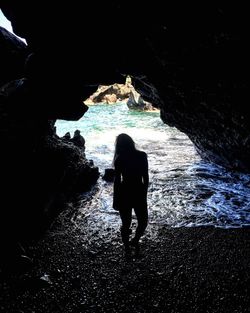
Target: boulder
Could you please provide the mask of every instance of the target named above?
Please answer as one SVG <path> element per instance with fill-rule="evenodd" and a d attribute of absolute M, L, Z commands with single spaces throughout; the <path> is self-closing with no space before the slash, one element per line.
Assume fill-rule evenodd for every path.
<path fill-rule="evenodd" d="M 106 171 L 105 172 L 102 178 L 104 178 L 102 179 L 108 182 L 113 182 L 114 180 L 114 178 L 115 172 L 113 168 L 108 168 L 104 170 Z"/>
<path fill-rule="evenodd" d="M 151 103 L 144 100 L 143 99 L 139 93 L 134 90 L 131 90 L 130 96 L 127 102 L 127 104 L 128 108 L 132 110 L 143 111 L 156 111 L 157 109 Z"/>

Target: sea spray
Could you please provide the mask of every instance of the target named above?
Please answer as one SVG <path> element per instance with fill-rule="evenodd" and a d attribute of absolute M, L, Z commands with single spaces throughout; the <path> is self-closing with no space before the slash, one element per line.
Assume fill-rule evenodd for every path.
<path fill-rule="evenodd" d="M 100 104 L 91 106 L 83 118 L 76 122 L 62 121 L 56 121 L 57 135 L 62 136 L 67 132 L 73 133 L 76 129 L 80 130 L 86 141 L 86 155 L 88 159 L 92 159 L 102 174 L 106 168 L 112 166 L 115 139 L 118 134 L 124 132 L 132 136 L 138 148 L 148 153 L 150 183 L 148 197 L 150 223 L 159 224 L 175 227 L 184 226 L 188 227 L 199 226 L 213 226 L 225 228 L 250 226 L 250 175 L 230 172 L 219 166 L 202 161 L 198 155 L 192 143 L 186 135 L 175 128 L 167 126 L 161 121 L 159 112 L 140 112 L 130 111 L 124 102 L 113 105 Z M 95 211 L 95 218 L 111 224 L 119 221 L 112 207 L 112 184 L 104 182 L 100 177 L 97 187 L 99 192 L 79 209 L 79 219 L 89 211 Z"/>

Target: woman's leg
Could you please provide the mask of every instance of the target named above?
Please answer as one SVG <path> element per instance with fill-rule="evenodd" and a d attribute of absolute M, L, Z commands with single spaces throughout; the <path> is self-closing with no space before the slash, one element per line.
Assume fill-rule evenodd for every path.
<path fill-rule="evenodd" d="M 122 223 L 121 230 L 121 234 L 122 240 L 125 246 L 128 246 L 129 244 L 129 235 L 131 234 L 130 225 L 131 227 L 132 215 L 132 208 L 123 208 L 119 210 Z"/>
<path fill-rule="evenodd" d="M 138 225 L 137 226 L 136 233 L 133 241 L 134 243 L 138 243 L 139 240 L 142 235 L 143 235 L 148 223 L 148 213 L 147 206 L 146 204 L 144 205 L 139 207 L 139 206 L 134 208 L 135 213 L 137 218 Z"/>

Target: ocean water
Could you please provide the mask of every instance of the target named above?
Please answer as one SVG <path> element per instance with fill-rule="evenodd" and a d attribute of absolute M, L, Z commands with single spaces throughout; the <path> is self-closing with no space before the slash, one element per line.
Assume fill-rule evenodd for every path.
<path fill-rule="evenodd" d="M 250 227 L 250 175 L 230 172 L 219 166 L 202 161 L 198 155 L 192 143 L 186 135 L 175 128 L 169 127 L 161 121 L 159 112 L 138 112 L 130 111 L 125 103 L 119 103 L 114 105 L 100 104 L 90 106 L 86 114 L 78 122 L 73 122 L 58 120 L 56 123 L 57 135 L 62 136 L 67 132 L 73 133 L 78 128 L 86 141 L 86 155 L 88 159 L 92 159 L 103 176 L 105 168 L 112 167 L 115 139 L 119 133 L 128 133 L 134 140 L 138 149 L 144 150 L 148 154 L 150 182 L 148 196 L 149 219 L 151 224 L 156 224 L 177 227 L 213 226 L 224 228 Z M 117 214 L 112 208 L 112 183 L 107 183 L 100 177 L 97 183 L 97 193 L 83 201 L 77 217 L 80 221 L 82 216 L 91 212 L 100 220 L 105 223 L 117 223 Z"/>

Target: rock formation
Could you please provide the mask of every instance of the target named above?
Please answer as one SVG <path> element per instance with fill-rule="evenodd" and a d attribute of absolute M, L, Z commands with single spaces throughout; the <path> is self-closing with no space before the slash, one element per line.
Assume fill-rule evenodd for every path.
<path fill-rule="evenodd" d="M 53 7 L 49 1 L 1 0 L 1 8 L 5 15 L 11 22 L 15 33 L 26 39 L 28 47 L 11 44 L 9 57 L 1 51 L 3 70 L 1 64 L 1 83 L 8 83 L 1 92 L 1 173 L 4 186 L 4 211 L 9 212 L 20 203 L 24 203 L 36 189 L 33 200 L 40 199 L 41 194 L 50 194 L 63 173 L 54 173 L 55 169 L 49 165 L 50 170 L 45 171 L 43 187 L 36 187 L 39 180 L 32 168 L 46 167 L 39 153 L 47 135 L 51 136 L 51 122 L 57 119 L 78 120 L 87 109 L 82 102 L 94 92 L 97 86 L 123 82 L 125 75 L 132 75 L 134 88 L 145 100 L 160 108 L 163 121 L 187 134 L 203 158 L 230 168 L 250 172 L 250 117 L 248 112 L 249 94 L 249 53 L 248 36 L 249 28 L 248 8 L 241 4 L 192 4 L 188 2 L 181 6 L 171 3 L 150 2 L 136 5 L 134 1 L 115 1 L 103 2 L 91 1 L 72 5 L 61 2 Z M 28 189 L 23 183 L 26 172 L 30 173 Z M 29 57 L 26 61 L 26 73 L 21 70 L 28 49 Z M 42 154 L 48 162 L 50 153 L 44 148 Z M 12 195 L 18 191 L 18 195 L 13 203 Z M 46 187 L 46 181 L 51 181 L 51 187 Z M 116 36 L 115 28 L 120 30 Z M 16 55 L 16 62 L 11 58 Z"/>
<path fill-rule="evenodd" d="M 0 27 L 0 67 L 1 71 L 0 80 L 0 86 L 14 79 L 21 78 L 23 77 L 24 67 L 25 60 L 28 54 L 28 50 L 26 44 L 14 35 L 12 34 L 2 27 Z"/>
<path fill-rule="evenodd" d="M 141 96 L 135 89 L 131 90 L 129 98 L 127 101 L 127 105 L 131 110 L 146 111 L 153 111 L 158 110 L 149 102 L 144 100 Z"/>
<path fill-rule="evenodd" d="M 127 101 L 133 88 L 132 85 L 116 83 L 108 86 L 102 85 L 100 85 L 95 93 L 94 93 L 87 99 L 83 102 L 89 105 L 97 103 L 105 103 L 112 104 L 117 102 L 126 101 Z"/>
<path fill-rule="evenodd" d="M 0 242 L 2 248 L 12 240 L 13 244 L 18 240 L 22 241 L 39 236 L 65 204 L 68 197 L 75 193 L 88 190 L 96 181 L 100 173 L 91 160 L 86 160 L 84 152 L 83 137 L 76 133 L 72 143 L 58 137 L 55 132 L 55 108 L 48 110 L 49 102 L 55 101 L 56 95 L 49 95 L 47 88 L 47 80 L 42 84 L 41 78 L 33 73 L 35 60 L 32 55 L 28 55 L 28 49 L 26 45 L 13 35 L 1 27 L 0 31 L 1 53 L 5 58 L 6 65 L 2 67 L 1 75 L 0 100 L 0 119 L 1 153 L 0 157 L 1 177 L 1 199 L 2 203 L 0 214 Z M 61 116 L 74 119 L 79 117 L 88 109 L 80 100 L 76 107 L 76 112 L 68 113 L 66 108 Z M 4 64 L 4 60 L 0 61 Z"/>
<path fill-rule="evenodd" d="M 117 102 L 126 102 L 129 109 L 133 110 L 146 111 L 153 111 L 158 109 L 149 102 L 144 100 L 141 96 L 135 89 L 132 84 L 131 77 L 127 76 L 125 84 L 118 84 L 116 83 L 110 86 L 100 85 L 95 93 L 83 102 L 88 105 L 92 105 L 98 103 L 113 104 Z"/>

